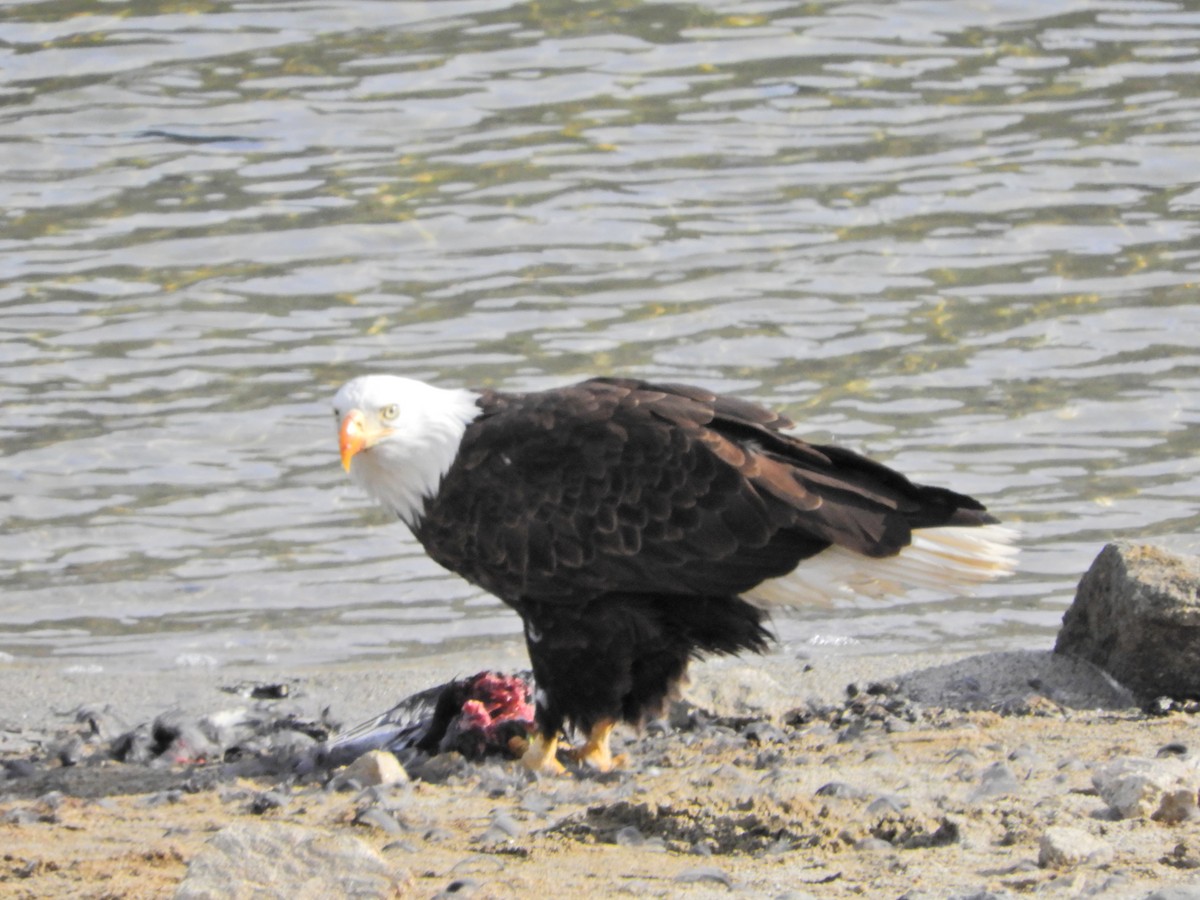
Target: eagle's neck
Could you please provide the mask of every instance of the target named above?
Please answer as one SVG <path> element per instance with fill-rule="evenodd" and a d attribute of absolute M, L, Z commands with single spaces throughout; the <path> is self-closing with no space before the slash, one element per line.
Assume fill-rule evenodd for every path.
<path fill-rule="evenodd" d="M 456 459 L 467 427 L 480 415 L 479 395 L 473 391 L 430 388 L 436 392 L 435 402 L 402 411 L 408 420 L 404 427 L 356 458 L 352 473 L 355 480 L 370 494 L 395 513 L 413 530 L 419 526 L 427 504 L 438 493 L 442 480 Z"/>

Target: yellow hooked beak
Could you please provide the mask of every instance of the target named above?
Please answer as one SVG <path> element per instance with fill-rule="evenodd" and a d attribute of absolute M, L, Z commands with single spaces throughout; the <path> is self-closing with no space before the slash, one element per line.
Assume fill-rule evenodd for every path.
<path fill-rule="evenodd" d="M 371 447 L 381 439 L 392 433 L 392 429 L 371 427 L 366 416 L 361 410 L 352 409 L 342 419 L 339 431 L 339 445 L 341 460 L 344 469 L 349 473 L 353 458 L 356 454 Z"/>

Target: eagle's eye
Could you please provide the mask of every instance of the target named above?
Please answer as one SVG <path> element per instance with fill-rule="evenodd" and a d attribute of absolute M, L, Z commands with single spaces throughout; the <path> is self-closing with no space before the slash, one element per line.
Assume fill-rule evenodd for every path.
<path fill-rule="evenodd" d="M 393 421 L 399 414 L 399 407 L 395 404 L 389 404 L 381 409 L 380 414 L 382 421 Z"/>

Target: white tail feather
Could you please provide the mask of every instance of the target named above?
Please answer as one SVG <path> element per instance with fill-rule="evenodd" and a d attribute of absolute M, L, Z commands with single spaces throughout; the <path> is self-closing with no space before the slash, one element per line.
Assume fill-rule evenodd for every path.
<path fill-rule="evenodd" d="M 788 605 L 826 605 L 838 599 L 882 599 L 913 589 L 925 589 L 954 594 L 968 593 L 981 584 L 1013 573 L 1019 549 L 1013 545 L 1018 533 L 999 524 L 977 527 L 951 526 L 914 531 L 911 545 L 895 556 L 877 559 L 865 557 L 838 547 L 833 547 L 803 562 L 789 574 L 763 583 L 744 595 L 747 600 L 761 606 Z"/>

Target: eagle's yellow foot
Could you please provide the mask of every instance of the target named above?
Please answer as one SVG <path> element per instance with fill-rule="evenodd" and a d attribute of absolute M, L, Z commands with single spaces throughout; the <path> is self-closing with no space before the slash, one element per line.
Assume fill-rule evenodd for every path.
<path fill-rule="evenodd" d="M 627 757 L 623 754 L 613 757 L 609 743 L 615 723 L 613 720 L 602 720 L 594 725 L 589 733 L 587 740 L 582 746 L 568 750 L 567 755 L 573 760 L 581 764 L 587 765 L 601 772 L 609 772 L 627 762 Z"/>
<path fill-rule="evenodd" d="M 549 775 L 563 775 L 567 769 L 557 760 L 558 735 L 548 737 L 539 733 L 534 733 L 529 739 L 521 759 L 522 764 L 535 773 Z"/>

